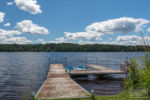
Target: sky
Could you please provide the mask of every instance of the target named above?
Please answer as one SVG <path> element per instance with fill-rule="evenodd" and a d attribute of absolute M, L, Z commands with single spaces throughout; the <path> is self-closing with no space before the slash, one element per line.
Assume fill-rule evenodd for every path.
<path fill-rule="evenodd" d="M 60 43 L 65 42 L 83 44 L 91 44 L 95 43 L 102 44 L 116 44 L 129 45 L 146 44 L 150 44 L 150 11 L 149 13 L 150 8 L 149 3 L 150 5 L 150 0 L 0 0 L 0 44 L 35 44 L 56 43 Z"/>

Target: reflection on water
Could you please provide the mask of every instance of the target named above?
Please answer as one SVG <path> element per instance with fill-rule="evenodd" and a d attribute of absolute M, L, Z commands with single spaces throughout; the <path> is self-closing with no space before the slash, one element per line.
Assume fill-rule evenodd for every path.
<path fill-rule="evenodd" d="M 89 76 L 91 77 L 87 76 L 81 76 L 83 77 L 79 76 L 81 77 L 74 77 L 73 79 L 84 88 L 88 91 L 91 92 L 93 91 L 95 95 L 114 95 L 120 93 L 122 90 L 123 92 L 124 87 L 123 86 L 123 81 L 121 77 L 119 78 L 107 76 L 95 77 L 97 76 Z"/>
<path fill-rule="evenodd" d="M 71 52 L 52 52 L 54 53 L 46 52 L 0 52 L 0 100 L 3 98 L 5 100 L 21 100 L 22 96 L 24 96 L 26 92 L 31 93 L 36 93 L 46 78 L 47 74 L 49 70 L 49 65 L 48 56 L 51 56 L 51 62 L 54 63 L 63 63 L 64 65 L 64 57 L 67 57 L 67 65 L 71 65 L 75 66 L 80 65 L 84 65 L 85 57 L 88 57 L 88 62 L 89 64 L 94 63 L 97 61 L 95 57 L 99 57 L 98 63 L 107 67 L 109 67 L 115 69 L 119 69 L 120 67 L 120 62 L 124 61 L 127 56 L 130 58 L 136 56 L 142 55 L 145 53 L 134 52 L 130 52 L 126 53 L 122 52 L 77 52 L 79 53 Z M 112 81 L 111 86 L 110 82 L 104 81 L 103 80 L 104 84 L 99 84 L 99 82 L 103 82 L 102 81 L 98 81 L 98 83 L 96 86 L 101 87 L 99 88 L 97 89 L 105 90 L 103 87 L 108 87 L 110 86 L 110 88 L 115 84 L 121 84 L 116 82 Z M 83 84 L 82 86 L 86 88 L 88 86 L 89 90 L 98 88 L 92 86 L 95 86 L 95 83 L 93 85 L 92 81 L 93 82 L 92 80 L 91 83 Z M 95 90 L 95 93 L 97 93 L 97 90 Z"/>

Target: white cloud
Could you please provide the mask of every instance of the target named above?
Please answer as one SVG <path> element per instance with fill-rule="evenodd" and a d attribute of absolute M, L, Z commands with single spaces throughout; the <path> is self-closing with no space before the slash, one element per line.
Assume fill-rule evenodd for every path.
<path fill-rule="evenodd" d="M 35 14 L 42 13 L 41 8 L 40 10 L 40 5 L 37 4 L 37 0 L 16 0 L 14 1 L 16 5 L 19 9 L 32 13 L 30 14 Z"/>
<path fill-rule="evenodd" d="M 3 35 L 1 36 L 0 34 L 0 40 L 3 39 L 7 38 L 7 37 Z"/>
<path fill-rule="evenodd" d="M 13 2 L 7 2 L 7 5 L 13 5 Z"/>
<path fill-rule="evenodd" d="M 113 38 L 109 38 L 108 40 L 113 40 Z"/>
<path fill-rule="evenodd" d="M 0 23 L 4 21 L 5 13 L 4 12 L 0 12 Z"/>
<path fill-rule="evenodd" d="M 66 42 L 66 39 L 63 37 L 62 37 L 55 39 L 57 42 Z"/>
<path fill-rule="evenodd" d="M 141 30 L 142 30 L 142 26 L 148 23 L 150 23 L 150 21 L 145 19 L 140 18 L 136 19 L 128 17 L 121 17 L 123 18 L 114 19 L 100 22 L 96 22 L 90 25 L 85 28 L 85 32 L 77 32 L 73 33 L 69 32 L 63 32 L 65 33 L 65 37 L 68 39 L 77 40 L 85 40 L 90 41 L 97 40 L 101 40 L 100 36 L 107 34 L 124 33 L 137 32 Z"/>
<path fill-rule="evenodd" d="M 66 41 L 68 40 L 63 37 L 59 37 L 61 38 L 57 38 L 53 41 L 49 41 L 49 43 L 72 43 L 68 41 Z"/>
<path fill-rule="evenodd" d="M 136 32 L 141 30 L 143 25 L 149 23 L 150 21 L 145 19 L 140 18 L 136 19 L 128 17 L 121 17 L 123 18 L 114 19 L 100 22 L 96 22 L 86 27 L 86 30 L 89 31 L 100 32 L 98 33 L 107 34 L 122 33 Z"/>
<path fill-rule="evenodd" d="M 150 28 L 148 28 L 147 31 L 150 32 Z"/>
<path fill-rule="evenodd" d="M 80 40 L 79 39 L 78 44 L 82 45 L 89 44 L 93 44 L 97 43 L 97 42 L 85 40 Z"/>
<path fill-rule="evenodd" d="M 92 32 L 88 31 L 90 32 L 78 32 L 74 33 L 64 32 L 66 37 L 69 39 L 74 40 L 90 40 L 88 41 L 94 40 L 98 40 L 99 38 L 102 34 L 96 32 Z"/>
<path fill-rule="evenodd" d="M 121 44 L 115 41 L 103 41 L 99 43 L 102 44 L 106 44 L 117 45 L 121 45 Z"/>
<path fill-rule="evenodd" d="M 11 37 L 15 35 L 21 35 L 22 33 L 18 31 L 14 30 L 8 30 L 0 29 L 0 37 L 3 36 Z"/>
<path fill-rule="evenodd" d="M 81 40 L 77 43 L 82 44 L 96 44 L 94 43 L 101 44 L 105 44 L 120 45 L 150 45 L 150 36 L 143 36 L 143 37 L 135 35 L 127 35 L 125 36 L 119 36 L 115 39 L 110 38 L 100 41 L 85 41 Z"/>
<path fill-rule="evenodd" d="M 8 22 L 9 23 L 4 24 L 4 26 L 8 26 L 12 25 Z"/>
<path fill-rule="evenodd" d="M 42 39 L 39 39 L 34 42 L 41 44 L 46 44 L 47 42 L 46 41 Z"/>
<path fill-rule="evenodd" d="M 25 44 L 32 43 L 32 41 L 27 39 L 26 37 L 12 37 L 8 38 L 5 38 L 1 40 L 0 41 L 1 44 Z"/>
<path fill-rule="evenodd" d="M 141 38 L 135 35 L 131 35 L 129 36 L 118 36 L 116 39 L 116 41 L 120 43 L 121 44 L 137 44 L 137 42 L 141 40 Z"/>
<path fill-rule="evenodd" d="M 45 28 L 33 23 L 31 20 L 24 20 L 22 21 L 17 23 L 16 28 L 23 32 L 25 32 L 33 34 L 39 34 L 43 35 L 44 34 L 48 34 L 49 33 L 48 29 Z"/>
<path fill-rule="evenodd" d="M 130 35 L 126 36 L 118 36 L 116 39 L 116 43 L 118 43 L 124 45 L 141 45 L 150 44 L 150 36 L 144 36 L 144 37 L 133 35 Z"/>
<path fill-rule="evenodd" d="M 3 44 L 15 44 L 13 43 L 19 44 L 23 44 L 32 43 L 32 41 L 27 39 L 26 37 L 16 37 L 14 36 L 19 35 L 23 34 L 19 31 L 13 30 L 8 30 L 0 29 L 0 43 Z"/>

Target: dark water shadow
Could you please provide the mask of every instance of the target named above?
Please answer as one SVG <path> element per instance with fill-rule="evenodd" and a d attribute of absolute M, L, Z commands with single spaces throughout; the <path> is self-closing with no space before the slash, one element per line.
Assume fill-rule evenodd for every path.
<path fill-rule="evenodd" d="M 92 93 L 90 92 L 94 91 L 94 94 L 97 95 L 113 95 L 121 93 L 124 89 L 123 82 L 123 78 L 121 77 L 117 77 L 110 75 L 103 75 L 97 76 L 89 75 L 91 76 L 86 75 L 88 76 L 84 75 L 86 76 L 72 76 L 73 79 L 85 89 L 89 92 Z"/>

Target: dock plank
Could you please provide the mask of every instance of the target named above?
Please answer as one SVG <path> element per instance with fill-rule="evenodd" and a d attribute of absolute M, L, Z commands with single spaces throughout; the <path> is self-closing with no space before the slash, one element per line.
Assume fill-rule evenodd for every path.
<path fill-rule="evenodd" d="M 99 65 L 88 65 L 88 67 L 94 69 L 92 70 L 78 70 L 70 71 L 72 72 L 68 74 L 75 75 L 90 75 L 90 74 L 94 75 L 101 74 L 126 74 L 127 72 L 119 70 L 116 70 L 109 68 Z"/>
<path fill-rule="evenodd" d="M 44 82 L 42 86 L 37 93 L 35 97 L 35 98 L 40 99 L 49 99 L 66 98 L 78 98 L 76 97 L 81 98 L 88 97 L 90 94 L 85 90 L 81 87 L 69 77 L 62 64 L 51 64 L 50 66 L 50 70 L 47 76 L 47 78 L 45 82 Z"/>

